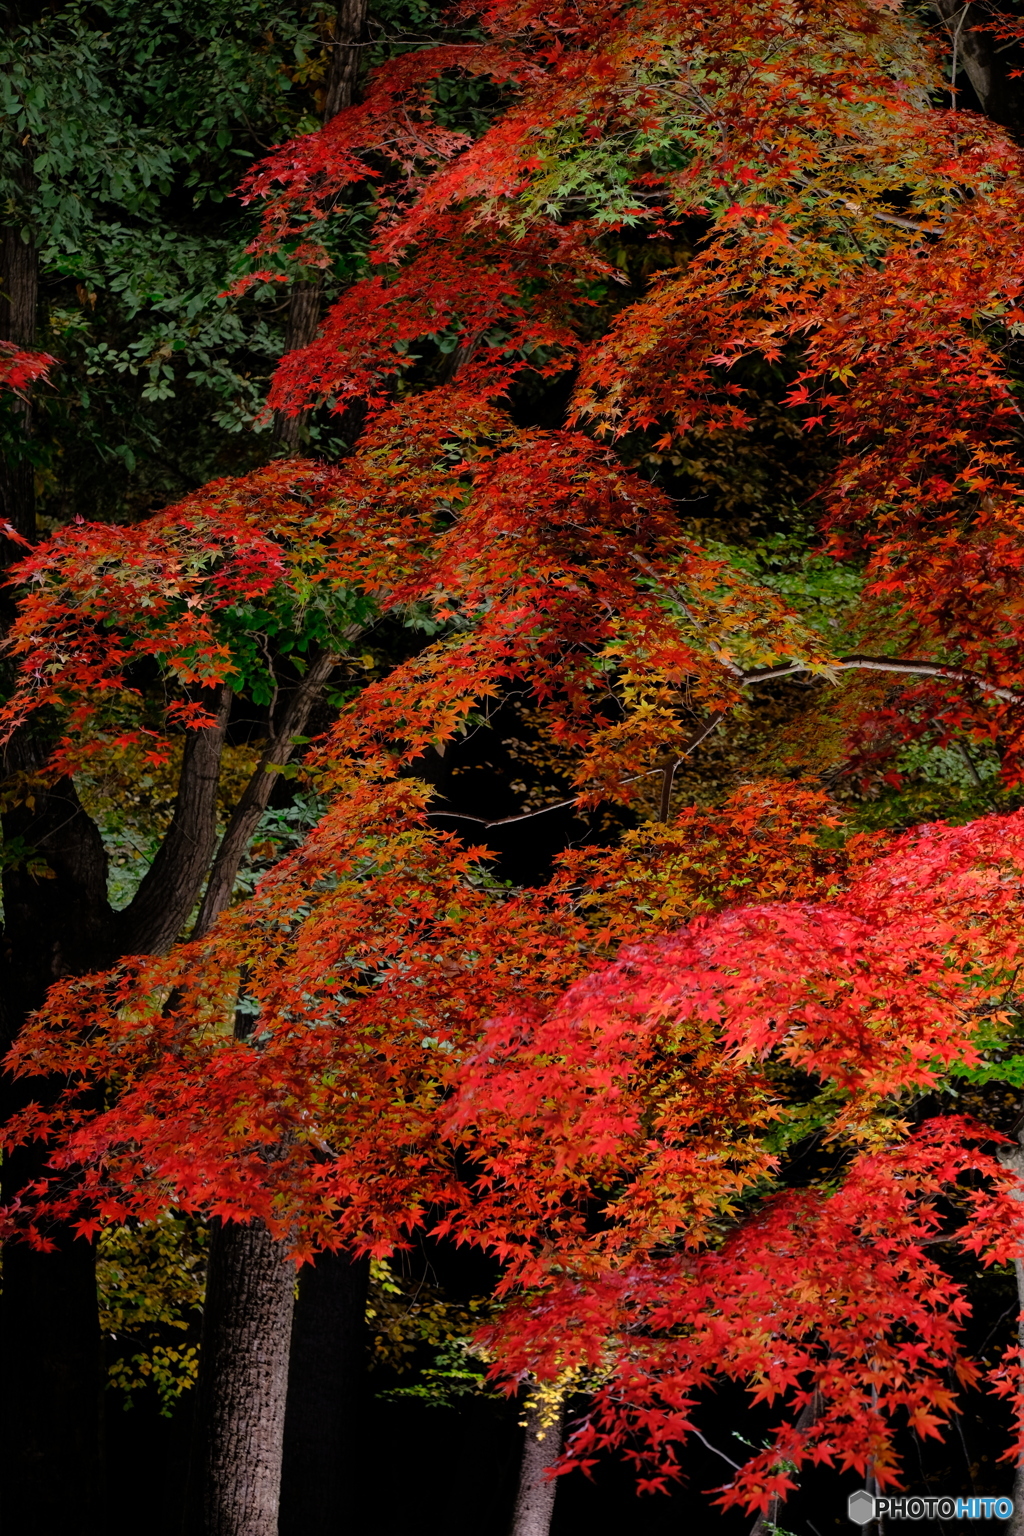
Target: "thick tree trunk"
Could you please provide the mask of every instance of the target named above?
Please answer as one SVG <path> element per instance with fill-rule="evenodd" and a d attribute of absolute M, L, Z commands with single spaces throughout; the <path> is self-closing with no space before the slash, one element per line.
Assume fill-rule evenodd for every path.
<path fill-rule="evenodd" d="M 323 1253 L 299 1272 L 298 1293 L 292 1327 L 279 1528 L 280 1536 L 359 1536 L 365 1527 L 360 1506 L 360 1428 L 365 1409 L 367 1354 L 366 1305 L 369 1276 L 369 1259 L 353 1259 L 342 1253 Z"/>
<path fill-rule="evenodd" d="M 544 1427 L 538 1411 L 532 1406 L 528 1412 L 517 1495 L 510 1536 L 548 1536 L 557 1490 L 557 1480 L 546 1475 L 561 1453 L 564 1417 L 561 1413 L 553 1424 Z"/>
<path fill-rule="evenodd" d="M 217 1225 L 212 1232 L 185 1526 L 186 1536 L 277 1536 L 289 1348 L 296 1271 L 283 1246 L 273 1240 L 262 1222 Z"/>
<path fill-rule="evenodd" d="M 5 1247 L 0 1305 L 0 1444 L 5 1452 L 1 1491 L 4 1529 L 13 1533 L 93 1536 L 101 1527 L 101 1354 L 93 1246 L 61 1226 L 48 1233 L 56 1249 L 43 1254 L 17 1242 Z M 112 916 L 106 898 L 106 857 L 97 828 L 81 807 L 70 780 L 48 787 L 35 783 L 23 791 L 34 798 L 8 810 L 3 819 L 5 842 L 24 845 L 27 857 L 4 872 L 4 924 L 0 971 L 0 1049 L 7 1050 L 28 1014 L 43 1002 L 49 985 L 57 979 L 108 964 L 112 954 Z M 46 1173 L 46 1150 L 34 1143 L 5 1156 L 0 1174 L 4 1203 Z M 0 1111 L 4 1119 L 30 1101 L 48 1101 L 64 1086 L 49 1079 L 3 1077 L 0 1081 Z"/>

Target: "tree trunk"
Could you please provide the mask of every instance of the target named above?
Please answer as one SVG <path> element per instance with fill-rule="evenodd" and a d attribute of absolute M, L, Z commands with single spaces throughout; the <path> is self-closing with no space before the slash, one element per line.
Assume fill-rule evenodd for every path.
<path fill-rule="evenodd" d="M 5 1246 L 0 1304 L 0 1442 L 4 1450 L 3 1507 L 6 1529 L 13 1533 L 91 1536 L 100 1529 L 102 1367 L 93 1246 L 60 1225 L 48 1232 L 56 1251 L 42 1253 L 16 1242 Z M 22 792 L 35 800 L 10 807 L 3 817 L 5 841 L 26 847 L 26 858 L 5 870 L 3 939 L 0 968 L 0 1049 L 7 1050 L 28 1014 L 42 1003 L 50 984 L 61 977 L 105 966 L 112 958 L 112 916 L 106 898 L 106 859 L 99 832 L 79 803 L 70 780 L 47 787 L 34 782 Z M 4 1203 L 46 1173 L 47 1149 L 34 1142 L 5 1156 L 0 1172 Z M 0 1111 L 5 1119 L 30 1101 L 50 1102 L 63 1085 L 48 1078 L 0 1079 Z"/>
<path fill-rule="evenodd" d="M 38 286 L 38 258 L 35 244 L 23 240 L 20 221 L 15 213 L 0 237 L 0 339 L 31 349 L 35 341 Z M 13 418 L 18 440 L 13 450 L 0 460 L 0 521 L 8 521 L 21 536 L 34 543 L 36 533 L 34 483 L 34 470 L 28 450 L 32 431 L 32 410 L 28 400 L 15 397 L 7 402 L 6 409 Z M 31 176 L 27 171 L 22 178 L 26 192 L 31 191 Z"/>
<path fill-rule="evenodd" d="M 544 1426 L 537 1408 L 531 1406 L 528 1412 L 517 1495 L 510 1536 L 548 1536 L 557 1489 L 557 1480 L 546 1475 L 561 1453 L 564 1421 L 564 1412 L 560 1412 L 554 1423 Z"/>
<path fill-rule="evenodd" d="M 48 785 L 33 775 L 46 749 L 27 733 L 15 737 L 4 760 L 4 773 L 18 774 L 2 821 L 5 844 L 25 851 L 3 874 L 4 924 L 0 971 L 0 1049 L 11 1046 L 27 1016 L 44 1002 L 49 986 L 62 977 L 109 969 L 129 939 L 136 951 L 171 940 L 196 898 L 207 869 L 215 831 L 217 772 L 226 715 L 226 689 L 219 727 L 189 735 L 185 751 L 170 854 L 162 859 L 159 891 L 140 892 L 143 924 L 132 930 L 128 914 L 113 914 L 107 899 L 107 861 L 100 832 L 81 805 L 70 778 Z M 11 1532 L 86 1536 L 101 1528 L 102 1367 L 93 1246 L 60 1226 L 49 1232 L 56 1251 L 41 1254 L 18 1242 L 6 1245 L 0 1315 L 0 1426 L 5 1459 L 3 1510 Z M 46 1174 L 46 1149 L 35 1142 L 6 1155 L 0 1174 L 5 1204 Z M 4 1077 L 0 1079 L 0 1107 L 4 1120 L 29 1101 L 51 1102 L 64 1085 L 60 1080 Z M 195 855 L 203 837 L 209 842 L 201 859 Z"/>
<path fill-rule="evenodd" d="M 186 732 L 179 784 L 171 826 L 131 903 L 118 920 L 120 947 L 122 953 L 159 954 L 171 948 L 189 915 L 208 870 L 216 841 L 219 775 L 232 695 L 225 683 L 198 696 L 216 722 L 208 727 Z"/>
<path fill-rule="evenodd" d="M 365 1525 L 360 1507 L 360 1426 L 364 1415 L 367 1359 L 366 1306 L 370 1260 L 327 1251 L 301 1269 L 291 1337 L 279 1530 L 280 1536 L 336 1536 L 342 1532 L 360 1533 Z"/>
<path fill-rule="evenodd" d="M 289 1348 L 296 1268 L 281 1245 L 273 1240 L 262 1222 L 245 1225 L 217 1223 L 212 1231 L 185 1525 L 186 1536 L 277 1536 Z"/>

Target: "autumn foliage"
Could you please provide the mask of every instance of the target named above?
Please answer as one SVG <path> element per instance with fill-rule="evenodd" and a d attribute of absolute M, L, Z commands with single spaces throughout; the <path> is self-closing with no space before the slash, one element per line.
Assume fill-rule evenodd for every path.
<path fill-rule="evenodd" d="M 251 282 L 330 263 L 329 228 L 347 196 L 372 197 L 375 222 L 366 275 L 345 290 L 313 343 L 282 360 L 269 403 L 277 411 L 363 412 L 354 451 L 334 464 L 291 459 L 205 489 L 131 527 L 69 524 L 21 559 L 9 730 L 41 716 L 59 722 L 50 772 L 78 772 L 96 752 L 132 746 L 163 762 L 181 731 L 209 728 L 217 686 L 266 703 L 274 686 L 266 649 L 337 678 L 336 722 L 311 745 L 302 770 L 326 807 L 312 834 L 208 929 L 168 950 L 58 982 L 11 1052 L 13 1071 L 69 1083 L 14 1118 L 9 1141 L 51 1140 L 50 1174 L 5 1216 L 42 1246 L 58 1219 L 84 1232 L 170 1208 L 265 1223 L 299 1257 L 340 1245 L 384 1255 L 423 1228 L 498 1256 L 501 1306 L 483 1339 L 497 1379 L 563 1381 L 590 1395 L 567 1452 L 576 1463 L 624 1446 L 652 1488 L 675 1470 L 707 1389 L 727 1377 L 778 1409 L 778 1434 L 739 1471 L 722 1497 L 765 1508 L 806 1460 L 897 1478 L 895 1426 L 934 1436 L 957 1410 L 947 1374 L 978 1382 L 960 1335 L 968 1301 L 939 1258 L 948 1244 L 990 1265 L 1018 1252 L 1022 1217 L 992 1132 L 962 1116 L 917 1117 L 910 1106 L 1009 1027 L 1008 989 L 1023 959 L 1024 815 L 852 837 L 825 789 L 784 775 L 745 786 L 716 808 L 672 808 L 676 767 L 768 681 L 873 670 L 907 682 L 883 706 L 889 733 L 910 739 L 924 714 L 950 738 L 999 743 L 1005 784 L 1020 781 L 1022 478 L 1007 350 L 1024 323 L 1021 152 L 980 116 L 936 106 L 937 58 L 895 8 L 861 1 L 542 6 L 523 1 L 488 8 L 483 42 L 414 51 L 369 80 L 362 103 L 268 156 L 245 184 L 262 217 Z M 788 369 L 785 404 L 833 455 L 815 502 L 828 552 L 863 572 L 862 650 L 839 650 L 815 622 L 695 535 L 675 500 L 640 470 L 639 438 L 665 454 L 691 430 L 743 433 L 752 421 L 743 364 L 754 360 Z M 527 700 L 555 746 L 575 809 L 618 815 L 618 840 L 569 849 L 541 885 L 510 889 L 433 805 L 423 768 L 511 695 Z M 431 87 L 446 72 L 487 77 L 507 104 L 478 138 L 439 122 Z M 638 293 L 624 291 L 606 237 L 625 228 L 674 245 L 676 257 Z M 367 683 L 359 678 L 360 647 L 385 618 L 417 629 L 422 641 Z M 564 427 L 524 427 L 515 392 L 565 375 L 572 388 Z M 791 1179 L 786 1151 L 812 1134 L 828 1149 L 828 1172 Z M 35 366 L 11 354 L 7 382 L 20 388 Z M 988 1384 L 1016 1391 L 1012 1355 Z M 147 678 L 158 677 L 167 705 L 155 718 Z"/>

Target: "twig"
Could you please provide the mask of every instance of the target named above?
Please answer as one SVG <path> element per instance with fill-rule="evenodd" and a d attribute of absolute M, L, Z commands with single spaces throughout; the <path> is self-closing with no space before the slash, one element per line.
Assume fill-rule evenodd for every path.
<path fill-rule="evenodd" d="M 738 1471 L 742 1470 L 741 1466 L 730 1458 L 727 1454 L 711 1444 L 699 1431 L 691 1428 L 691 1432 L 704 1446 L 729 1464 L 733 1468 Z"/>

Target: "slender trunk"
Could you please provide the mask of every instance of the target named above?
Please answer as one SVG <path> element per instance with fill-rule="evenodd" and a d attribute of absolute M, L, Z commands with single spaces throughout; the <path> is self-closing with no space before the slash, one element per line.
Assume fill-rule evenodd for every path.
<path fill-rule="evenodd" d="M 219 773 L 232 695 L 226 684 L 206 691 L 202 700 L 216 722 L 209 727 L 186 732 L 179 787 L 170 828 L 132 902 L 119 919 L 119 942 L 123 953 L 162 953 L 174 943 L 189 915 L 210 864 L 216 838 Z"/>
<path fill-rule="evenodd" d="M 272 732 L 255 770 L 236 806 L 217 851 L 197 920 L 194 936 L 202 936 L 229 903 L 241 863 L 269 800 L 276 781 L 276 770 L 288 763 L 294 748 L 295 738 L 303 733 L 312 709 L 337 662 L 335 654 L 325 652 L 311 662 L 305 675 L 295 689 L 281 720 L 272 726 Z M 354 625 L 349 633 L 353 637 L 360 632 Z M 207 857 L 212 847 L 212 834 Z"/>
<path fill-rule="evenodd" d="M 559 1412 L 556 1420 L 545 1427 L 538 1409 L 531 1405 L 528 1411 L 517 1495 L 510 1536 L 548 1536 L 557 1490 L 557 1480 L 546 1475 L 561 1453 L 565 1412 Z"/>
<path fill-rule="evenodd" d="M 365 1316 L 370 1261 L 328 1251 L 301 1269 L 291 1337 L 279 1530 L 280 1536 L 337 1536 L 344 1532 L 360 1533 L 364 1527 L 360 1507 L 360 1426 L 365 1410 L 367 1339 Z"/>
<path fill-rule="evenodd" d="M 296 1270 L 281 1243 L 275 1242 L 261 1222 L 215 1225 L 211 1241 L 184 1536 L 277 1536 L 289 1346 Z"/>

